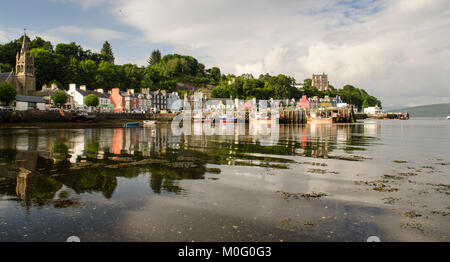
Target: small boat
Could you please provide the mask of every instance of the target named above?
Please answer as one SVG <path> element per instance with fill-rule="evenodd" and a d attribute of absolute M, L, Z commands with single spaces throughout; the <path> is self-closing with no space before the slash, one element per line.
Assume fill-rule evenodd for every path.
<path fill-rule="evenodd" d="M 249 121 L 253 122 L 264 123 L 270 123 L 272 119 L 271 118 L 269 115 L 269 113 L 263 114 L 261 112 L 257 112 L 257 113 L 250 114 L 249 119 Z"/>
<path fill-rule="evenodd" d="M 310 113 L 310 115 L 307 115 L 307 123 L 325 124 L 332 124 L 334 122 L 334 118 L 332 117 L 324 117 L 318 116 L 314 113 Z"/>
<path fill-rule="evenodd" d="M 230 116 L 222 115 L 224 116 L 220 117 L 220 123 L 237 123 L 237 118 L 233 117 L 228 117 Z"/>
<path fill-rule="evenodd" d="M 450 115 L 448 115 L 447 118 L 447 120 L 450 120 Z"/>
<path fill-rule="evenodd" d="M 92 121 L 96 119 L 96 115 L 89 115 L 86 113 L 82 113 L 78 115 L 73 118 L 74 121 L 81 122 Z"/>
<path fill-rule="evenodd" d="M 154 126 L 156 125 L 156 121 L 154 120 L 144 120 L 143 122 L 143 126 L 147 126 L 146 127 L 150 126 Z"/>
<path fill-rule="evenodd" d="M 130 123 L 126 123 L 122 126 L 125 127 L 139 127 L 140 125 L 140 123 L 138 122 L 134 122 Z"/>

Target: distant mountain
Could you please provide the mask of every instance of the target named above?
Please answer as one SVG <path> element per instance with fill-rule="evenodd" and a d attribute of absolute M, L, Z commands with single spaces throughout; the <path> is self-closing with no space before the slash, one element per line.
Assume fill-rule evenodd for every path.
<path fill-rule="evenodd" d="M 450 115 L 450 103 L 445 103 L 441 104 L 437 104 L 418 106 L 414 107 L 410 107 L 399 109 L 386 110 L 386 111 L 393 112 L 407 112 L 409 113 L 411 117 L 443 117 L 449 115 Z"/>

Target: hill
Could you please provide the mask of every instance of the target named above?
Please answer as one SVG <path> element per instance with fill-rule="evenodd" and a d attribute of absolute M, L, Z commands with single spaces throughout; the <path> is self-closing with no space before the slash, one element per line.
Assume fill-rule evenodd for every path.
<path fill-rule="evenodd" d="M 388 110 L 391 112 L 407 112 L 409 113 L 411 117 L 444 117 L 448 115 L 450 115 L 450 103 L 444 103 L 442 104 L 437 104 L 427 105 L 412 107 L 407 107 L 407 108 Z"/>

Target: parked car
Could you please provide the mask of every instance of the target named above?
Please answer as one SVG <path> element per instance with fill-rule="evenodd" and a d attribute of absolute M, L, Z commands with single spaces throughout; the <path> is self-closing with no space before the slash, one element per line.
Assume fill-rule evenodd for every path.
<path fill-rule="evenodd" d="M 49 109 L 49 111 L 59 111 L 59 108 L 55 106 L 50 106 Z"/>

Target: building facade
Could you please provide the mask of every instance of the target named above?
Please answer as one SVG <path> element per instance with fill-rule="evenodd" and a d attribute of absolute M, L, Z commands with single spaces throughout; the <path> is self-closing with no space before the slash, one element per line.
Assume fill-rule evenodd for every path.
<path fill-rule="evenodd" d="M 312 77 L 312 86 L 316 87 L 318 90 L 323 91 L 328 90 L 329 86 L 329 83 L 327 74 L 323 73 L 324 74 L 313 74 Z"/>

